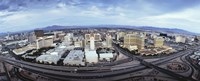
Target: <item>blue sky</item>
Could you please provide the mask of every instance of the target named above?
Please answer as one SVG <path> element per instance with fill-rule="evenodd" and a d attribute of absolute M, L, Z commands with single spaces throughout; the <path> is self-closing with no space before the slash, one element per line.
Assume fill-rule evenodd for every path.
<path fill-rule="evenodd" d="M 170 28 L 178 28 L 198 33 L 200 33 L 200 0 L 0 0 L 0 32 L 13 32 L 17 31 L 33 29 L 43 27 L 54 25 L 61 25 L 65 26 L 72 25 L 100 25 L 104 24 L 105 25 L 109 24 L 118 25 L 122 25 L 145 26 L 152 26 Z"/>

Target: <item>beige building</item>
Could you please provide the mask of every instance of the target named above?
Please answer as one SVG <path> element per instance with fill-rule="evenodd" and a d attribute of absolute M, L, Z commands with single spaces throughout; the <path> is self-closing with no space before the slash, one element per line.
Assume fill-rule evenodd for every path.
<path fill-rule="evenodd" d="M 185 37 L 181 36 L 175 36 L 175 42 L 178 43 L 185 43 L 186 39 Z"/>
<path fill-rule="evenodd" d="M 54 41 L 60 40 L 63 41 L 65 36 L 65 33 L 61 31 L 57 31 L 53 32 L 54 34 Z"/>
<path fill-rule="evenodd" d="M 118 32 L 117 35 L 116 39 L 119 40 L 119 38 L 124 37 L 125 36 L 125 32 Z"/>
<path fill-rule="evenodd" d="M 86 46 L 90 45 L 90 44 L 91 39 L 90 41 L 91 37 L 94 38 L 94 43 L 98 41 L 101 41 L 101 35 L 97 33 L 94 34 L 94 33 L 90 34 L 85 34 L 85 41 L 84 46 Z"/>
<path fill-rule="evenodd" d="M 86 42 L 85 49 L 85 54 L 86 62 L 91 63 L 97 63 L 98 61 L 98 56 L 96 52 L 96 50 L 95 41 L 99 41 L 100 39 L 100 35 L 90 34 L 86 34 L 85 37 L 85 44 Z"/>
<path fill-rule="evenodd" d="M 100 41 L 101 39 L 101 35 L 98 33 L 94 33 L 96 34 L 93 33 L 91 34 L 85 34 L 85 40 L 88 41 L 90 40 L 90 37 L 94 37 L 95 41 Z"/>
<path fill-rule="evenodd" d="M 143 37 L 139 35 L 131 34 L 126 34 L 128 35 L 124 36 L 124 47 L 126 48 L 130 48 L 132 46 L 137 46 L 137 47 L 139 50 L 144 49 L 144 37 Z"/>
<path fill-rule="evenodd" d="M 75 41 L 74 44 L 75 47 L 83 47 L 83 41 Z"/>
<path fill-rule="evenodd" d="M 111 35 L 106 35 L 106 47 L 110 48 L 111 46 L 112 48 L 112 39 Z"/>
<path fill-rule="evenodd" d="M 53 36 L 50 36 L 46 37 L 41 37 L 36 40 L 36 45 L 38 50 L 39 49 L 45 47 L 51 47 L 53 43 Z"/>
<path fill-rule="evenodd" d="M 156 37 L 155 39 L 154 37 L 154 47 L 162 47 L 164 44 L 164 38 L 160 37 Z"/>

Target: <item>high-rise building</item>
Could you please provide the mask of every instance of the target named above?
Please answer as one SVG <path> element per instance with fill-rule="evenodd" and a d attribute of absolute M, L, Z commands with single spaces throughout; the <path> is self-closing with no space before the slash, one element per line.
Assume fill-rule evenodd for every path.
<path fill-rule="evenodd" d="M 59 40 L 63 41 L 65 36 L 65 33 L 62 31 L 55 31 L 53 32 L 54 34 L 54 41 L 58 41 Z"/>
<path fill-rule="evenodd" d="M 101 40 L 101 36 L 98 32 L 97 34 L 94 34 L 95 41 L 100 41 Z"/>
<path fill-rule="evenodd" d="M 38 49 L 46 47 L 51 47 L 53 43 L 53 36 L 48 36 L 50 37 L 41 37 L 36 40 L 36 44 L 37 48 Z"/>
<path fill-rule="evenodd" d="M 90 34 L 85 34 L 85 40 L 89 40 L 90 38 Z"/>
<path fill-rule="evenodd" d="M 34 30 L 34 35 L 35 33 L 36 38 L 43 37 L 44 35 L 44 31 L 42 30 Z"/>
<path fill-rule="evenodd" d="M 139 50 L 144 49 L 144 37 L 139 35 L 131 34 L 126 34 L 128 35 L 124 36 L 124 47 L 126 48 L 130 48 L 130 46 L 137 46 L 137 47 Z"/>
<path fill-rule="evenodd" d="M 94 43 L 95 40 L 93 36 L 91 36 L 90 39 L 90 50 L 95 50 L 95 41 Z"/>
<path fill-rule="evenodd" d="M 154 47 L 162 47 L 164 44 L 164 38 L 160 37 L 156 37 L 155 39 L 154 37 Z"/>
<path fill-rule="evenodd" d="M 36 41 L 36 42 L 37 49 L 41 49 L 40 48 L 44 47 L 44 42 L 43 38 L 38 38 Z"/>
<path fill-rule="evenodd" d="M 36 42 L 36 38 L 35 34 L 31 33 L 28 37 L 28 41 L 31 43 L 32 43 Z"/>
<path fill-rule="evenodd" d="M 85 52 L 86 62 L 91 63 L 97 63 L 98 61 L 98 56 L 96 52 L 95 41 L 100 41 L 101 40 L 100 36 L 101 38 L 100 34 L 86 34 L 85 37 Z"/>
<path fill-rule="evenodd" d="M 75 47 L 83 47 L 84 45 L 83 46 L 83 41 L 75 41 L 74 44 Z"/>
<path fill-rule="evenodd" d="M 119 32 L 118 34 L 117 32 L 116 40 L 119 40 L 120 38 L 125 36 L 125 33 L 123 32 Z"/>
<path fill-rule="evenodd" d="M 112 39 L 111 35 L 106 35 L 106 45 L 108 48 L 112 47 Z"/>
<path fill-rule="evenodd" d="M 185 43 L 186 39 L 185 37 L 181 36 L 175 36 L 175 42 L 178 43 Z"/>
<path fill-rule="evenodd" d="M 85 34 L 85 40 L 88 41 L 89 41 L 91 36 L 93 36 L 95 41 L 100 41 L 101 39 L 101 35 L 98 33 L 94 33 L 96 34 L 93 33 L 91 34 Z"/>
<path fill-rule="evenodd" d="M 85 42 L 84 46 L 88 46 L 90 43 L 91 37 L 95 38 L 94 39 L 94 45 L 95 43 L 95 42 L 100 41 L 101 41 L 101 35 L 97 33 L 94 34 L 94 33 L 90 34 L 85 34 Z"/>
<path fill-rule="evenodd" d="M 51 47 L 53 43 L 53 36 L 47 36 L 49 37 L 45 37 L 44 42 L 44 47 Z"/>

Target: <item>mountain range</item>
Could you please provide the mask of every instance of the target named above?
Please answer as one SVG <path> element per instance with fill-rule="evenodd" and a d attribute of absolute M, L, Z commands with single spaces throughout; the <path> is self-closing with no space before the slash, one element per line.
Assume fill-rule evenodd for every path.
<path fill-rule="evenodd" d="M 152 31 L 166 33 L 176 33 L 180 34 L 193 35 L 200 35 L 199 33 L 195 33 L 187 31 L 182 29 L 174 28 L 162 28 L 158 27 L 146 26 L 137 26 L 121 25 L 96 25 L 80 26 L 76 25 L 72 26 L 63 26 L 57 25 L 54 25 L 45 27 L 41 28 L 34 29 L 36 30 L 42 30 L 46 31 L 57 30 L 69 29 L 82 28 L 88 28 L 86 29 L 95 28 L 110 28 L 114 29 L 119 28 L 123 28 L 132 29 L 146 31 Z M 34 31 L 32 30 L 28 30 L 26 31 L 12 32 L 12 33 L 27 32 Z M 5 35 L 8 33 L 0 33 L 0 35 Z"/>
<path fill-rule="evenodd" d="M 180 34 L 195 35 L 200 35 L 199 33 L 195 33 L 187 31 L 182 29 L 174 28 L 162 28 L 158 27 L 146 26 L 136 26 L 122 25 L 97 25 L 83 26 L 66 26 L 52 25 L 54 26 L 50 26 L 43 28 L 40 29 L 44 30 L 48 30 L 46 31 L 51 30 L 60 30 L 64 29 L 79 28 L 114 28 L 112 29 L 119 28 L 125 28 L 138 30 L 149 31 L 153 31 L 167 33 L 176 33 Z"/>

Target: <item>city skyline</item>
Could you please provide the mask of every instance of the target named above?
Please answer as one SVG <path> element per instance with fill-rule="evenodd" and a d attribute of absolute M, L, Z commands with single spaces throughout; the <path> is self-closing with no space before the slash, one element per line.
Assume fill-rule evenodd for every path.
<path fill-rule="evenodd" d="M 0 81 L 200 81 L 200 26 L 200 10 L 200 0 L 0 0 Z"/>
<path fill-rule="evenodd" d="M 164 33 L 152 31 L 139 31 L 134 29 L 120 28 L 108 29 L 110 28 L 95 28 L 91 29 L 85 28 L 71 28 L 67 29 L 55 30 L 50 31 L 40 30 L 33 30 L 29 32 L 18 34 L 19 33 L 1 36 L 0 41 L 0 76 L 0 80 L 3 81 L 9 80 L 10 81 L 16 81 L 20 80 L 27 81 L 56 81 L 60 80 L 65 81 L 91 81 L 95 80 L 100 81 L 126 81 L 130 80 L 135 81 L 199 81 L 200 79 L 200 36 L 194 35 L 189 35 L 174 33 L 172 32 Z"/>
<path fill-rule="evenodd" d="M 198 27 L 200 22 L 198 17 L 200 6 L 200 0 L 171 0 L 167 1 L 155 0 L 126 0 L 122 1 L 118 0 L 91 0 L 93 1 L 87 0 L 53 0 L 55 1 L 47 0 L 35 0 L 31 1 L 27 0 L 18 0 L 14 1 L 8 0 L 0 0 L 0 32 L 11 32 L 27 30 L 54 25 L 62 25 L 66 26 L 73 25 L 90 25 L 113 24 L 121 25 L 144 26 L 151 26 L 169 28 L 177 28 L 182 29 L 193 32 L 198 33 L 199 28 Z"/>

